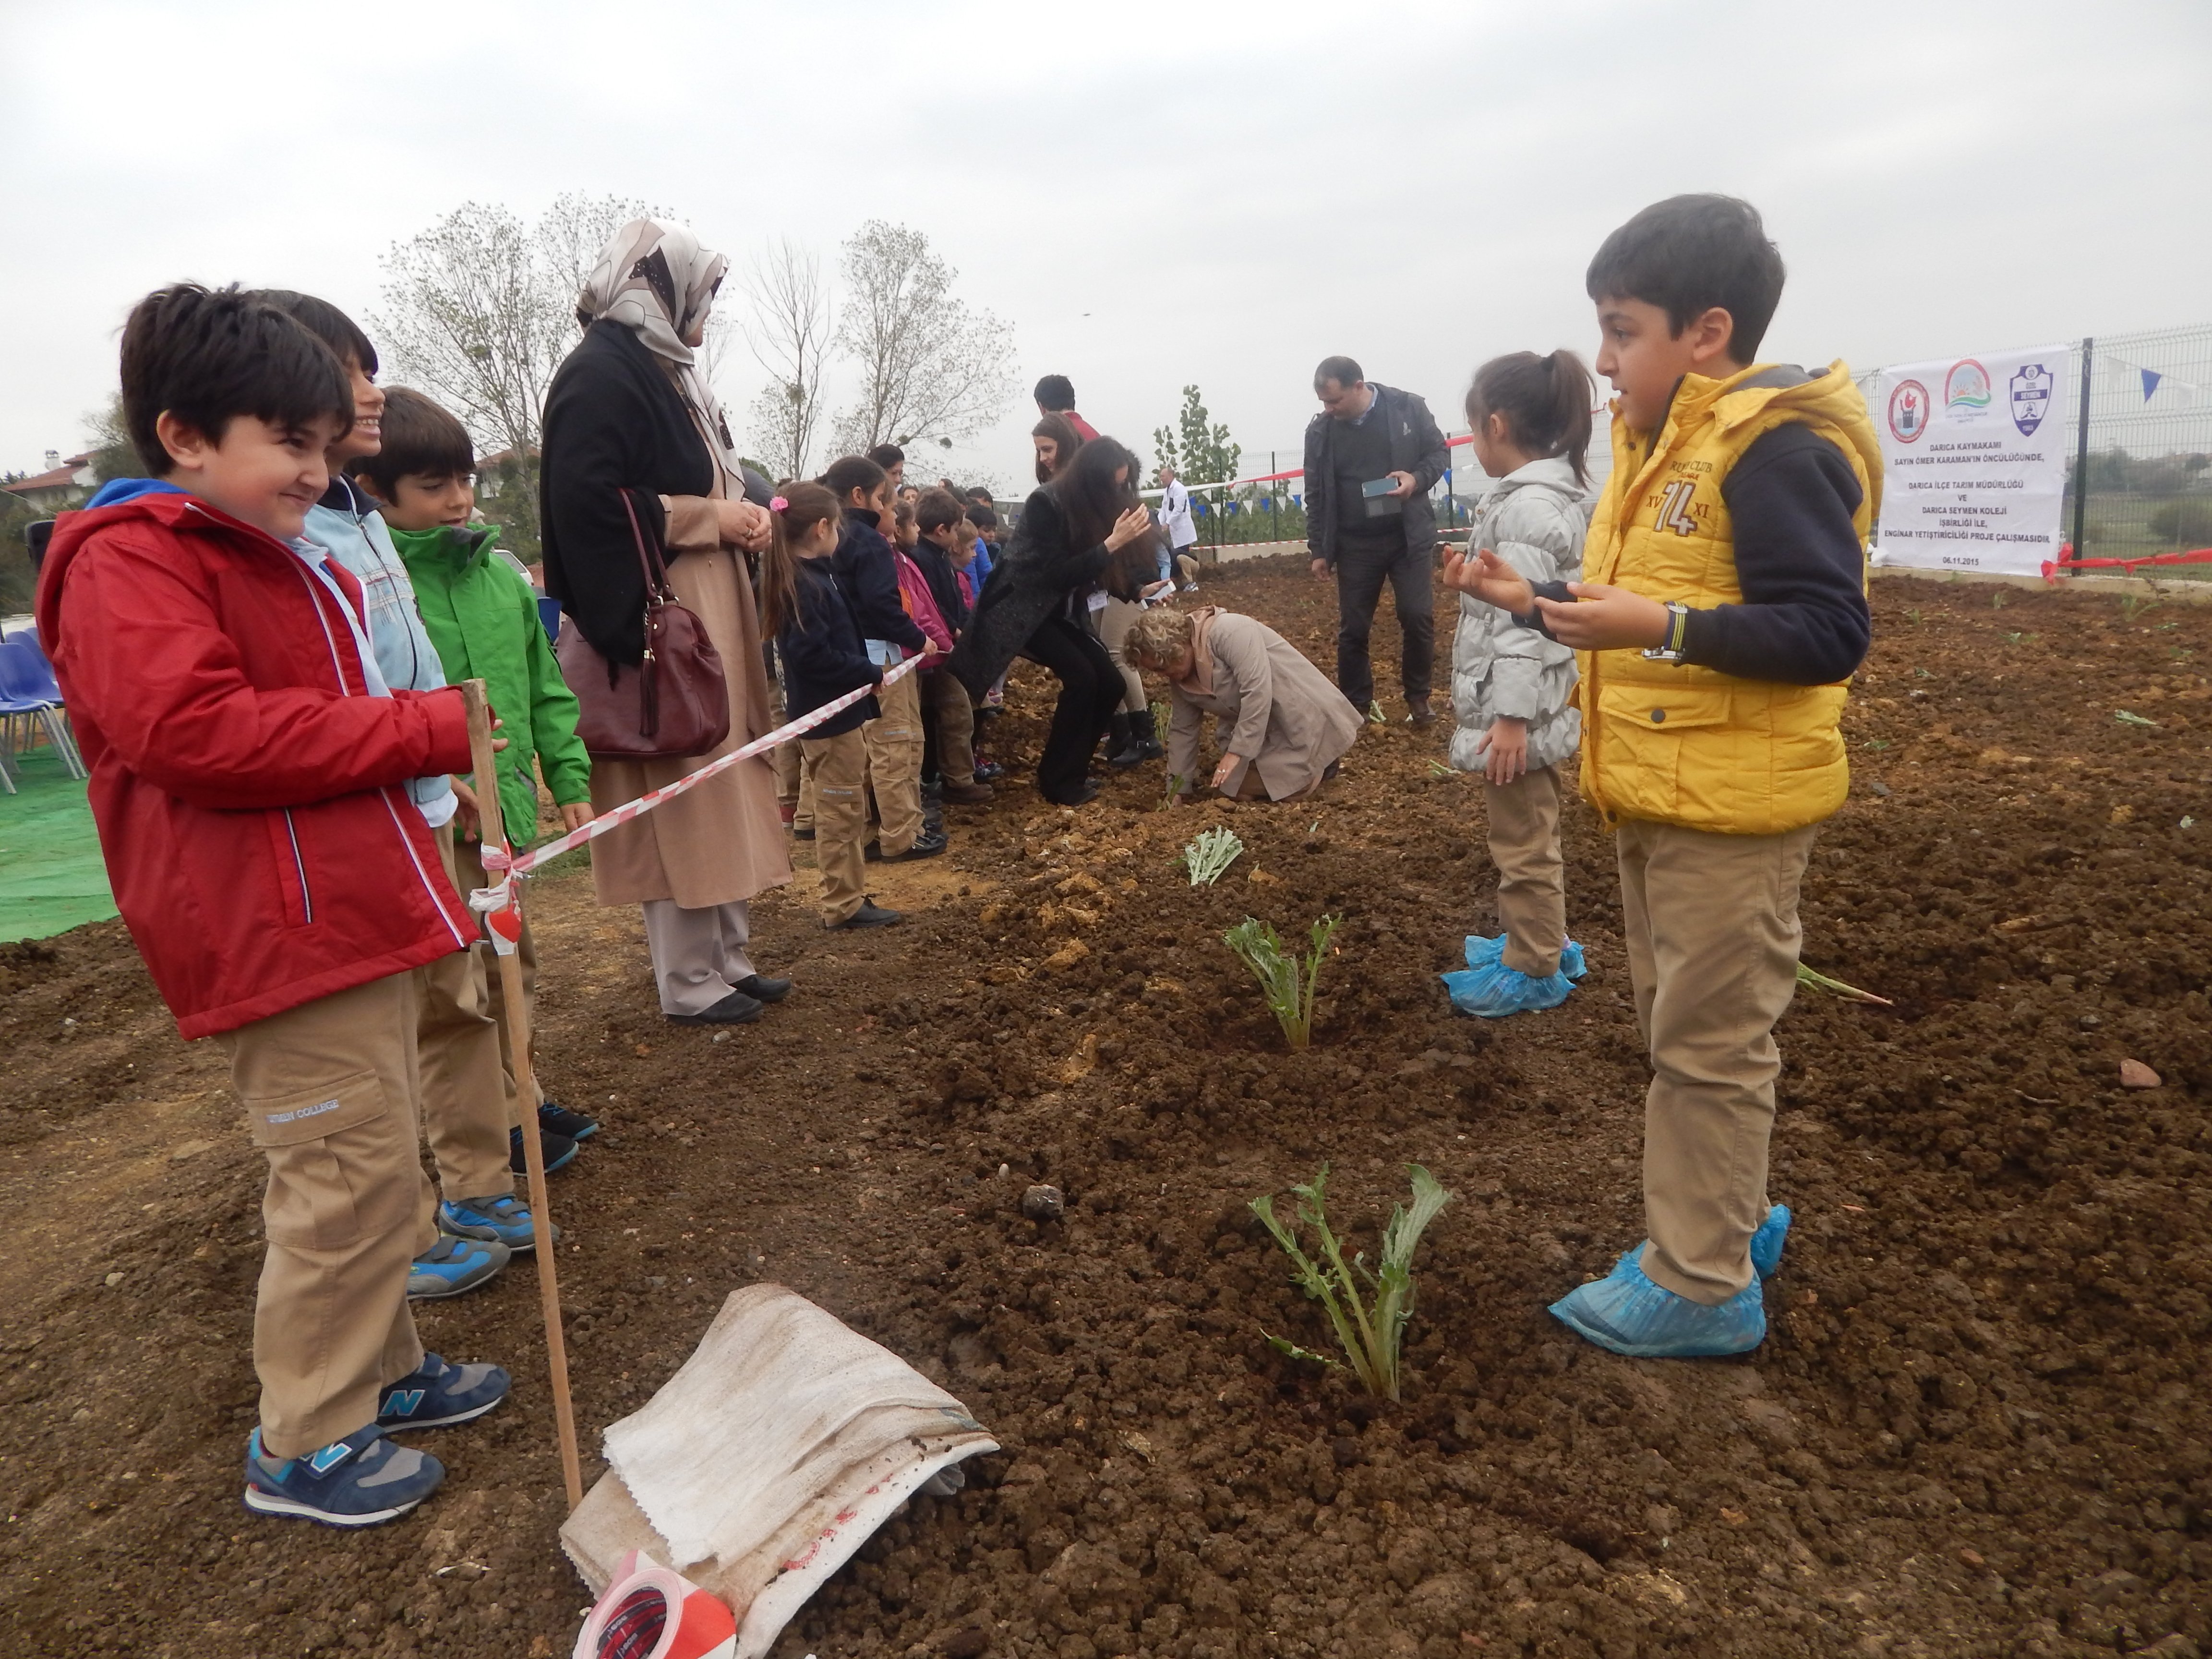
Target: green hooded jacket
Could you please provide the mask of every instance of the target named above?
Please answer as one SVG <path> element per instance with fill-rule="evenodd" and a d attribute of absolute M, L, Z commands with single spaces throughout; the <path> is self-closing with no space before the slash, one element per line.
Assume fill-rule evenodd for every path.
<path fill-rule="evenodd" d="M 442 662 L 448 684 L 480 677 L 509 746 L 499 753 L 501 809 L 508 840 L 518 851 L 538 839 L 538 797 L 532 764 L 534 755 L 556 805 L 589 801 L 591 766 L 576 730 L 579 707 L 560 672 L 539 617 L 534 592 L 526 580 L 495 552 L 496 526 L 440 527 L 422 532 L 390 531 L 392 540 L 409 573 L 422 624 Z"/>

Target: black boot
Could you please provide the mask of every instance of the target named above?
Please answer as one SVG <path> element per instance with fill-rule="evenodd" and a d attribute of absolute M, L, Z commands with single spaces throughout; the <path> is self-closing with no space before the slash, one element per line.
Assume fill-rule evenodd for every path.
<path fill-rule="evenodd" d="M 1133 716 L 1117 710 L 1112 716 L 1109 725 L 1109 747 L 1106 760 L 1109 766 L 1117 769 L 1124 769 L 1139 763 L 1146 757 L 1133 732 Z M 1149 713 L 1143 717 L 1149 724 Z"/>
<path fill-rule="evenodd" d="M 1155 719 L 1151 708 L 1129 715 L 1136 745 L 1141 758 L 1148 760 L 1163 758 L 1165 750 L 1158 738 Z"/>

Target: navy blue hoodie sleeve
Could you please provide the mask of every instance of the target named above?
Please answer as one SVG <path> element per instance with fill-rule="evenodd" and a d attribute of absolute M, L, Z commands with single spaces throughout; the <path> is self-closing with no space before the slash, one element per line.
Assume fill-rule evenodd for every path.
<path fill-rule="evenodd" d="M 1684 657 L 1692 663 L 1736 677 L 1796 685 L 1829 684 L 1850 678 L 1864 659 L 1871 640 L 1870 614 L 1863 587 L 1863 550 L 1851 517 L 1863 498 L 1857 479 L 1839 448 L 1801 423 L 1790 422 L 1762 435 L 1747 447 L 1723 481 L 1722 494 L 1731 516 L 1737 579 L 1745 603 L 1690 611 L 1684 633 Z"/>
<path fill-rule="evenodd" d="M 890 546 L 878 532 L 857 521 L 848 520 L 832 562 L 852 595 L 855 613 L 866 638 L 890 641 L 912 654 L 921 654 L 927 645 L 927 636 L 904 610 L 899 592 L 896 573 Z"/>

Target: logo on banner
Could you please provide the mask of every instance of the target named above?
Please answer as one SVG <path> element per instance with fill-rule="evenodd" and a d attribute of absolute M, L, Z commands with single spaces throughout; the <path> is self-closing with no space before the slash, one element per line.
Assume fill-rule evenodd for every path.
<path fill-rule="evenodd" d="M 2032 436 L 2048 413 L 2054 380 L 2044 364 L 2025 364 L 2009 380 L 2010 411 L 2014 425 L 2023 436 Z"/>
<path fill-rule="evenodd" d="M 1974 360 L 1966 359 L 1954 364 L 1947 374 L 1944 396 L 1947 410 L 1955 411 L 1962 410 L 1975 410 L 1985 409 L 1993 402 L 1990 377 L 1983 366 Z"/>
<path fill-rule="evenodd" d="M 1929 394 L 1918 380 L 1909 380 L 1900 382 L 1891 392 L 1887 406 L 1887 421 L 1893 437 L 1900 442 L 1910 443 L 1917 440 L 1926 429 L 1929 411 Z"/>

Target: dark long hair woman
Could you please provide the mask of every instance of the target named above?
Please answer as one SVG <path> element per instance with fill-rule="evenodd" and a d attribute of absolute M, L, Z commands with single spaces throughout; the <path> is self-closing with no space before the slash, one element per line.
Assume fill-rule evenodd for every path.
<path fill-rule="evenodd" d="M 1064 415 L 1051 412 L 1042 416 L 1032 429 L 1036 479 L 1040 485 L 1048 483 L 1072 464 L 1085 441 Z"/>
<path fill-rule="evenodd" d="M 1097 793 L 1088 775 L 1089 762 L 1124 694 L 1120 671 L 1083 617 L 1088 598 L 1102 583 L 1113 592 L 1132 592 L 1139 569 L 1152 568 L 1153 526 L 1136 493 L 1137 460 L 1113 439 L 1103 436 L 1079 447 L 1072 462 L 1029 496 L 1012 538 L 948 665 L 978 699 L 1018 655 L 1039 663 L 1059 679 L 1061 687 L 1036 778 L 1040 794 L 1058 805 L 1079 805 Z"/>

